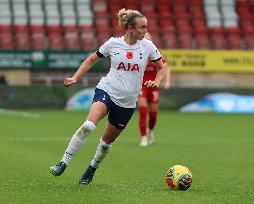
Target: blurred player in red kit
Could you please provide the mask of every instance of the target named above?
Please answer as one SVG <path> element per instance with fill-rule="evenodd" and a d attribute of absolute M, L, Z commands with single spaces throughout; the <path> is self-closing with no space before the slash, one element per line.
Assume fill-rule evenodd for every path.
<path fill-rule="evenodd" d="M 143 81 L 141 93 L 138 99 L 139 122 L 139 127 L 141 135 L 140 147 L 141 146 L 146 146 L 149 144 L 153 144 L 155 139 L 154 136 L 153 130 L 157 121 L 157 118 L 159 109 L 160 95 L 160 91 L 158 87 L 148 87 L 144 85 L 145 82 L 150 80 L 154 80 L 156 77 L 157 73 L 157 69 L 153 64 L 151 61 L 148 61 L 145 71 L 143 79 Z M 166 69 L 167 69 L 167 73 L 163 81 L 162 87 L 167 91 L 170 87 L 170 73 L 166 62 L 163 58 L 163 63 Z M 150 34 L 146 32 L 145 38 L 149 40 L 152 38 Z M 149 115 L 148 120 L 147 119 L 147 115 L 148 117 Z"/>

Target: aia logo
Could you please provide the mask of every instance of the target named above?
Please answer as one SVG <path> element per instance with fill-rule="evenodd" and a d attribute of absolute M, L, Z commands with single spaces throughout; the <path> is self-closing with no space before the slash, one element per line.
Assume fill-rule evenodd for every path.
<path fill-rule="evenodd" d="M 126 56 L 128 59 L 132 59 L 133 57 L 133 52 L 128 52 L 127 51 Z"/>
<path fill-rule="evenodd" d="M 124 62 L 120 62 L 117 68 L 117 70 L 130 71 L 135 71 L 139 72 L 139 65 L 137 64 L 133 64 L 133 65 L 129 63 L 127 64 L 122 63 Z"/>

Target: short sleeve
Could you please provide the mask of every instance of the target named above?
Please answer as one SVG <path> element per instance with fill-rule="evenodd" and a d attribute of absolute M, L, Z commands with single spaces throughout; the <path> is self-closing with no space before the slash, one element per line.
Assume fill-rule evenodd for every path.
<path fill-rule="evenodd" d="M 149 49 L 150 51 L 149 56 L 149 60 L 153 61 L 157 61 L 157 60 L 161 59 L 161 55 L 159 51 L 153 43 L 151 43 L 153 42 L 149 43 Z"/>
<path fill-rule="evenodd" d="M 111 37 L 108 41 L 107 41 L 102 45 L 101 46 L 98 51 L 100 51 L 98 52 L 104 56 L 104 57 L 108 57 L 110 54 L 110 50 L 112 39 Z"/>

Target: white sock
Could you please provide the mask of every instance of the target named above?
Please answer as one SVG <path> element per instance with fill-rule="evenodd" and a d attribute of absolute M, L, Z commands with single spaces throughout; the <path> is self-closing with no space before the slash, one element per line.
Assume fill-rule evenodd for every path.
<path fill-rule="evenodd" d="M 112 146 L 112 144 L 106 144 L 101 138 L 95 154 L 93 159 L 90 164 L 92 167 L 97 168 L 98 166 L 106 156 L 109 151 L 111 150 Z"/>
<path fill-rule="evenodd" d="M 70 160 L 78 150 L 79 150 L 86 140 L 88 135 L 96 128 L 95 124 L 93 122 L 86 120 L 82 126 L 77 130 L 70 141 L 68 146 L 65 152 L 61 161 L 62 161 L 66 164 L 68 164 Z"/>

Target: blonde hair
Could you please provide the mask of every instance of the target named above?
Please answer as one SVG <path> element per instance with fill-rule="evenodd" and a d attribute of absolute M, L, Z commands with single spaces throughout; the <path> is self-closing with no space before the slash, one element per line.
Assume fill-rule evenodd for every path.
<path fill-rule="evenodd" d="M 119 10 L 118 15 L 118 21 L 119 25 L 123 25 L 126 29 L 128 26 L 132 26 L 136 25 L 135 19 L 138 17 L 146 17 L 138 11 L 136 10 L 129 10 L 131 9 L 126 10 L 124 7 L 123 9 Z"/>

